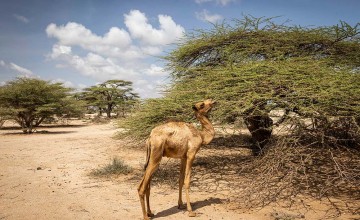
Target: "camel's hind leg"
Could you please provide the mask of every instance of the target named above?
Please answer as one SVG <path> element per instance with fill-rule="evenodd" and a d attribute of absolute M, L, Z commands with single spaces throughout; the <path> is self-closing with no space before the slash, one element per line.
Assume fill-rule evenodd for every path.
<path fill-rule="evenodd" d="M 155 215 L 151 212 L 149 200 L 150 195 L 150 191 L 151 185 L 150 187 L 151 181 L 151 179 L 150 179 L 147 187 L 146 194 L 146 199 L 147 211 L 147 215 L 148 217 L 152 217 Z"/>
<path fill-rule="evenodd" d="M 184 204 L 183 206 L 182 195 L 182 190 L 184 183 L 185 171 L 186 163 L 186 159 L 184 158 L 182 159 L 181 160 L 180 170 L 179 185 L 179 195 L 178 204 L 178 208 L 181 209 L 185 208 Z"/>
<path fill-rule="evenodd" d="M 152 215 L 152 213 L 147 213 L 145 209 L 145 194 L 146 196 L 148 210 L 150 210 L 149 202 L 150 190 L 150 181 L 153 174 L 157 169 L 159 166 L 162 156 L 162 154 L 152 154 L 154 155 L 150 155 L 150 159 L 143 178 L 138 188 L 138 192 L 140 200 L 142 210 L 144 218 L 144 220 L 148 220 L 150 215 Z"/>

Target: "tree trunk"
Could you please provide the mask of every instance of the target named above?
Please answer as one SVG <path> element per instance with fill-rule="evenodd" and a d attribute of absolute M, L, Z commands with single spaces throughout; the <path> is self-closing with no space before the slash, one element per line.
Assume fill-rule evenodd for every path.
<path fill-rule="evenodd" d="M 33 118 L 31 115 L 27 114 L 21 114 L 19 115 L 18 115 L 16 120 L 19 125 L 21 126 L 23 133 L 29 134 L 33 133 L 33 126 L 32 122 Z"/>
<path fill-rule="evenodd" d="M 267 144 L 272 133 L 273 120 L 267 115 L 249 115 L 251 116 L 246 116 L 244 119 L 247 127 L 250 132 L 255 143 L 255 145 L 253 148 L 253 153 L 254 155 L 258 155 L 262 153 L 263 151 L 264 146 Z"/>
<path fill-rule="evenodd" d="M 108 104 L 108 106 L 106 110 L 107 116 L 109 118 L 111 118 L 112 106 L 112 104 Z"/>
<path fill-rule="evenodd" d="M 44 116 L 43 116 L 39 118 L 40 119 L 36 121 L 35 125 L 36 127 L 40 125 L 46 117 Z"/>
<path fill-rule="evenodd" d="M 33 127 L 32 120 L 29 118 L 27 118 L 25 123 L 26 127 L 26 131 L 28 132 L 25 132 L 29 134 L 33 133 Z"/>
<path fill-rule="evenodd" d="M 0 119 L 0 129 L 2 127 L 6 120 L 4 119 Z"/>
<path fill-rule="evenodd" d="M 111 110 L 107 109 L 106 112 L 108 118 L 111 118 Z"/>

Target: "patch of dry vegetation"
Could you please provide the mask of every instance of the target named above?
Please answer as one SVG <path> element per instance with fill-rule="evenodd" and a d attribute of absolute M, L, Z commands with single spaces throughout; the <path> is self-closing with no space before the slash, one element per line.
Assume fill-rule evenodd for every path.
<path fill-rule="evenodd" d="M 133 170 L 130 166 L 126 165 L 121 159 L 115 157 L 110 164 L 107 165 L 101 168 L 96 169 L 92 171 L 91 171 L 90 175 L 92 176 L 101 177 L 108 177 L 112 175 L 128 174 L 132 172 Z"/>

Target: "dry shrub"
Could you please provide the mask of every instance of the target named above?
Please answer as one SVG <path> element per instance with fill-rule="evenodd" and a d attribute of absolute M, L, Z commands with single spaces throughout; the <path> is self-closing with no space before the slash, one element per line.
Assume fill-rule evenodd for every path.
<path fill-rule="evenodd" d="M 106 124 L 110 122 L 111 120 L 112 119 L 105 117 L 97 116 L 92 119 L 91 120 L 92 123 L 97 124 Z"/>
<path fill-rule="evenodd" d="M 124 163 L 122 159 L 115 157 L 114 159 L 113 157 L 112 163 L 108 164 L 105 166 L 101 168 L 97 169 L 91 171 L 90 175 L 92 176 L 103 177 L 107 177 L 113 175 L 128 174 L 132 172 L 133 170 L 132 168 Z"/>
<path fill-rule="evenodd" d="M 293 129 L 285 134 L 273 137 L 264 150 L 264 154 L 247 163 L 239 164 L 243 169 L 238 173 L 244 177 L 241 184 L 244 188 L 235 201 L 239 201 L 242 207 L 253 208 L 263 207 L 271 203 L 278 202 L 288 207 L 303 201 L 300 197 L 312 198 L 318 200 L 327 200 L 335 207 L 335 203 L 331 203 L 331 199 L 336 198 L 347 202 L 345 210 L 336 206 L 338 216 L 344 211 L 354 214 L 359 214 L 360 210 L 356 201 L 360 201 L 360 192 L 359 188 L 360 176 L 360 167 L 359 130 L 355 122 L 347 118 L 333 120 L 324 126 L 317 126 L 313 124 L 309 127 L 304 127 L 299 124 L 295 126 L 287 126 Z"/>

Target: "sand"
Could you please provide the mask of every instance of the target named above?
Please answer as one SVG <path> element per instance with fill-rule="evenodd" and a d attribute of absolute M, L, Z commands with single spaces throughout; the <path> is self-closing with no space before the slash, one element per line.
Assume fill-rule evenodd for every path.
<path fill-rule="evenodd" d="M 141 168 L 145 158 L 145 148 L 126 147 L 124 141 L 112 138 L 117 129 L 113 123 L 96 125 L 81 121 L 72 121 L 69 126 L 49 126 L 37 128 L 37 133 L 30 135 L 22 134 L 14 125 L 8 122 L 0 132 L 0 219 L 120 219 L 142 219 L 139 199 L 137 193 L 137 186 L 143 172 Z M 177 209 L 178 190 L 163 184 L 154 184 L 151 193 L 151 207 L 155 215 L 154 219 L 192 219 L 196 220 L 239 219 L 249 220 L 275 219 L 274 214 L 276 210 L 272 207 L 266 208 L 259 211 L 246 212 L 229 208 L 228 195 L 233 191 L 224 189 L 212 192 L 196 187 L 190 194 L 192 203 L 197 216 L 193 218 L 188 217 L 186 210 Z M 114 157 L 118 157 L 135 170 L 131 174 L 107 178 L 96 178 L 89 175 L 91 171 L 109 164 Z M 295 216 L 291 219 L 316 219 L 314 215 L 307 214 L 303 216 Z M 167 158 L 162 165 L 169 166 L 175 161 L 168 163 Z M 352 219 L 344 217 L 338 219 Z"/>

